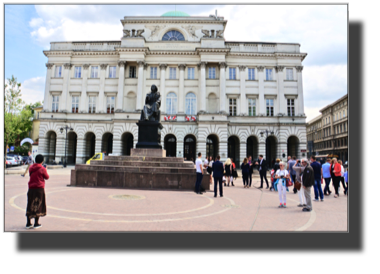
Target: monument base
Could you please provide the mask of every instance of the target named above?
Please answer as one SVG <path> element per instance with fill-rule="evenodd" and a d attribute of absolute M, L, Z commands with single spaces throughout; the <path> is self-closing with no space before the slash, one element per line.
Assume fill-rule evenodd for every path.
<path fill-rule="evenodd" d="M 131 156 L 142 156 L 159 157 L 166 157 L 166 150 L 158 149 L 137 148 L 133 149 L 132 147 L 131 152 Z"/>
<path fill-rule="evenodd" d="M 160 149 L 162 149 L 161 142 L 161 129 L 163 128 L 162 124 L 156 121 L 138 121 L 140 122 L 136 123 L 139 128 L 138 135 L 138 141 L 136 145 L 136 148 Z"/>

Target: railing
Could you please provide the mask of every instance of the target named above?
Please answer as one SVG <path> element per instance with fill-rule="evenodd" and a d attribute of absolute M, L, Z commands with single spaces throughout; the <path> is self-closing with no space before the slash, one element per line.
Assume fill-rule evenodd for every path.
<path fill-rule="evenodd" d="M 82 51 L 84 50 L 89 51 L 94 50 L 98 51 L 105 50 L 103 51 L 113 50 L 121 45 L 121 42 L 115 41 L 111 42 L 64 42 L 60 43 L 60 42 L 55 43 L 55 42 L 51 43 L 51 50 L 67 50 Z"/>

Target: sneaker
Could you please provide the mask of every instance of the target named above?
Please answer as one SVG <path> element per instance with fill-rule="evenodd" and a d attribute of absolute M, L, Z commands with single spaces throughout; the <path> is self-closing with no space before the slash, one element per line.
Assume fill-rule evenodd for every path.
<path fill-rule="evenodd" d="M 319 201 L 323 202 L 325 200 L 322 199 Z"/>
<path fill-rule="evenodd" d="M 278 207 L 280 208 L 284 207 L 281 203 Z"/>
<path fill-rule="evenodd" d="M 312 200 L 318 202 L 320 200 L 316 199 L 314 199 Z"/>
<path fill-rule="evenodd" d="M 283 207 L 286 208 L 286 204 L 284 204 Z"/>
<path fill-rule="evenodd" d="M 39 228 L 43 226 L 40 224 L 35 224 L 34 227 L 34 229 L 38 229 Z"/>
<path fill-rule="evenodd" d="M 305 207 L 308 205 L 304 204 L 302 205 Z"/>
<path fill-rule="evenodd" d="M 302 211 L 308 212 L 312 210 L 311 209 L 305 208 L 304 207 Z"/>
<path fill-rule="evenodd" d="M 298 203 L 297 207 L 303 207 L 305 205 L 299 204 Z"/>
<path fill-rule="evenodd" d="M 220 197 L 223 197 L 223 195 L 220 195 Z"/>
<path fill-rule="evenodd" d="M 33 228 L 33 225 L 31 224 L 26 224 L 26 228 L 29 229 Z"/>
<path fill-rule="evenodd" d="M 25 177 L 26 176 L 22 174 L 21 177 Z"/>

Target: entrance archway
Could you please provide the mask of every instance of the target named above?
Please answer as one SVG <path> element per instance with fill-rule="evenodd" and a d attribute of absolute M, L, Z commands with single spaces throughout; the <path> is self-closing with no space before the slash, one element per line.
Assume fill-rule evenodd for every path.
<path fill-rule="evenodd" d="M 247 151 L 246 155 L 248 159 L 249 156 L 251 156 L 253 161 L 257 161 L 258 159 L 258 139 L 254 136 L 249 136 L 247 140 Z"/>
<path fill-rule="evenodd" d="M 187 135 L 184 139 L 184 157 L 186 160 L 195 162 L 196 156 L 196 141 L 195 137 L 191 135 Z"/>
<path fill-rule="evenodd" d="M 92 157 L 94 156 L 95 152 L 95 143 L 96 137 L 94 133 L 90 132 L 87 132 L 85 136 L 85 161 L 86 161 Z"/>
<path fill-rule="evenodd" d="M 297 159 L 299 159 L 299 155 L 300 156 L 298 152 L 299 150 L 299 139 L 295 136 L 290 136 L 287 141 L 287 147 L 288 155 L 293 156 L 291 157 L 296 156 Z"/>
<path fill-rule="evenodd" d="M 76 161 L 76 157 L 77 141 L 77 135 L 75 132 L 71 131 L 67 134 L 67 164 L 70 165 L 75 165 Z"/>
<path fill-rule="evenodd" d="M 104 133 L 102 137 L 102 141 L 101 152 L 105 152 L 108 155 L 112 153 L 113 143 L 113 134 L 112 134 L 108 132 L 106 133 Z"/>
<path fill-rule="evenodd" d="M 228 158 L 230 158 L 234 160 L 236 166 L 239 166 L 240 160 L 240 143 L 239 139 L 235 136 L 230 136 L 228 139 Z"/>
<path fill-rule="evenodd" d="M 206 144 L 206 156 L 212 156 L 214 160 L 218 154 L 219 147 L 219 143 L 218 138 L 217 136 L 212 134 L 207 137 Z"/>
<path fill-rule="evenodd" d="M 121 139 L 122 141 L 122 155 L 131 155 L 131 150 L 133 147 L 133 135 L 131 133 L 127 132 L 123 134 Z"/>
<path fill-rule="evenodd" d="M 277 157 L 277 141 L 276 137 L 272 136 L 269 136 L 266 140 L 266 159 L 269 168 L 272 168 L 274 164 Z"/>
<path fill-rule="evenodd" d="M 56 152 L 56 144 L 57 134 L 53 131 L 49 131 L 47 134 L 46 154 L 45 158 L 46 157 L 45 161 L 50 164 L 51 163 L 55 160 Z"/>
<path fill-rule="evenodd" d="M 164 148 L 166 151 L 166 156 L 169 157 L 176 157 L 176 138 L 174 135 L 170 134 L 168 135 L 166 135 L 164 141 Z"/>

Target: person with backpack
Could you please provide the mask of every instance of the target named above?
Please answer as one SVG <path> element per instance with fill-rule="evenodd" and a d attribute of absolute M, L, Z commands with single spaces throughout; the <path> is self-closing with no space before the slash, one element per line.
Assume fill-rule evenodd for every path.
<path fill-rule="evenodd" d="M 302 159 L 302 164 L 305 168 L 302 175 L 302 187 L 304 188 L 304 192 L 306 201 L 306 207 L 303 208 L 302 211 L 308 211 L 306 212 L 312 211 L 311 191 L 311 189 L 315 182 L 314 176 L 314 172 L 313 168 L 309 165 L 309 163 L 307 159 Z"/>

